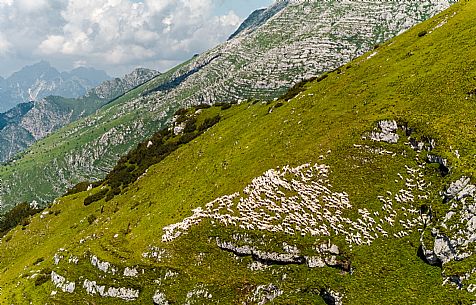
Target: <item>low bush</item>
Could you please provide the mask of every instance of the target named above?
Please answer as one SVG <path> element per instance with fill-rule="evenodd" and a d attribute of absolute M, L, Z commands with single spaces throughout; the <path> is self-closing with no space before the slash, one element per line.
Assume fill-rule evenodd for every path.
<path fill-rule="evenodd" d="M 207 109 L 211 107 L 211 105 L 203 103 L 198 105 L 197 105 L 193 108 L 195 108 L 195 110 L 203 109 Z"/>
<path fill-rule="evenodd" d="M 90 214 L 92 215 L 89 215 L 87 219 L 89 224 L 90 225 L 94 223 L 97 218 L 94 214 Z"/>
<path fill-rule="evenodd" d="M 110 190 L 106 189 L 102 189 L 102 190 L 94 194 L 89 196 L 84 199 L 84 205 L 87 206 L 104 198 L 108 192 Z"/>
<path fill-rule="evenodd" d="M 35 278 L 35 286 L 40 286 L 45 283 L 51 279 L 51 275 L 49 274 L 38 274 Z"/>
<path fill-rule="evenodd" d="M 206 118 L 200 127 L 198 128 L 199 132 L 202 132 L 218 123 L 221 119 L 221 116 L 219 115 L 217 115 L 211 118 Z"/>
<path fill-rule="evenodd" d="M 188 113 L 188 110 L 184 108 L 181 108 L 177 110 L 174 114 L 175 116 L 179 116 L 184 115 Z"/>
<path fill-rule="evenodd" d="M 33 264 L 33 265 L 37 265 L 44 261 L 44 259 L 45 258 L 41 257 L 36 260 L 35 261 Z"/>
<path fill-rule="evenodd" d="M 51 272 L 52 272 L 50 268 L 43 268 L 35 278 L 35 286 L 39 286 L 47 282 L 51 279 Z"/>
<path fill-rule="evenodd" d="M 425 30 L 423 31 L 422 31 L 418 33 L 418 37 L 422 37 L 426 35 L 427 35 L 427 31 Z"/>
<path fill-rule="evenodd" d="M 197 127 L 196 124 L 197 119 L 194 117 L 193 117 L 188 120 L 187 121 L 185 127 L 183 131 L 185 133 L 191 133 L 195 131 Z"/>
<path fill-rule="evenodd" d="M 10 230 L 14 228 L 21 223 L 25 228 L 29 223 L 29 217 L 38 213 L 43 209 L 36 209 L 32 208 L 29 204 L 25 202 L 20 204 L 16 206 L 1 217 L 0 218 L 0 237 L 6 235 Z"/>
<path fill-rule="evenodd" d="M 86 191 L 89 187 L 90 186 L 93 188 L 100 186 L 102 183 L 102 181 L 91 182 L 85 181 L 86 182 L 81 182 L 77 184 L 72 188 L 68 190 L 66 194 L 63 196 L 67 196 L 75 194 Z"/>
<path fill-rule="evenodd" d="M 102 191 L 85 199 L 85 206 L 104 197 L 106 202 L 112 200 L 116 195 L 120 194 L 122 190 L 135 181 L 151 166 L 161 161 L 180 146 L 189 142 L 220 121 L 220 114 L 210 118 L 206 118 L 202 124 L 197 128 L 197 119 L 194 117 L 187 117 L 185 121 L 185 127 L 182 135 L 176 136 L 167 128 L 159 131 L 149 139 L 137 145 L 137 147 L 121 158 L 113 169 L 102 182 L 110 188 Z"/>
<path fill-rule="evenodd" d="M 232 104 L 230 103 L 226 103 L 221 106 L 221 110 L 226 110 L 231 108 L 232 106 Z"/>
<path fill-rule="evenodd" d="M 299 94 L 305 90 L 305 85 L 310 82 L 314 81 L 319 82 L 323 80 L 328 77 L 328 74 L 324 74 L 318 77 L 314 77 L 306 80 L 304 80 L 296 84 L 291 88 L 283 95 L 278 99 L 288 101 L 295 97 Z"/>

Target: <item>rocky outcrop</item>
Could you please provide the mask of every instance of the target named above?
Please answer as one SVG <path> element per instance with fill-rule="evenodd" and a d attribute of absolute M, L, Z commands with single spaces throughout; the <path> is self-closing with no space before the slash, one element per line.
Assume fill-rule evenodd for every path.
<path fill-rule="evenodd" d="M 63 292 L 72 293 L 74 292 L 76 287 L 75 282 L 71 282 L 66 280 L 66 278 L 60 275 L 53 271 L 52 270 L 51 276 L 51 280 L 55 286 L 63 291 Z"/>
<path fill-rule="evenodd" d="M 158 291 L 155 292 L 153 296 L 153 304 L 156 305 L 169 305 L 169 303 L 167 300 L 166 295 L 158 290 Z"/>
<path fill-rule="evenodd" d="M 83 285 L 83 287 L 89 295 L 98 295 L 102 297 L 108 297 L 121 299 L 127 301 L 132 301 L 136 300 L 139 296 L 139 291 L 131 288 L 122 287 L 116 288 L 118 287 L 107 287 L 104 285 L 100 285 L 95 282 L 97 281 L 91 281 L 85 278 Z"/>
<path fill-rule="evenodd" d="M 187 292 L 186 296 L 185 305 L 198 304 L 206 304 L 211 303 L 210 301 L 213 297 L 213 296 L 204 285 L 200 284 L 199 284 L 192 290 Z"/>
<path fill-rule="evenodd" d="M 450 168 L 449 168 L 447 159 L 445 159 L 439 156 L 431 154 L 428 154 L 427 157 L 427 162 L 430 163 L 434 163 L 439 165 L 439 170 L 442 176 L 446 176 L 447 175 L 450 173 Z"/>
<path fill-rule="evenodd" d="M 370 138 L 374 141 L 381 142 L 385 142 L 394 144 L 398 142 L 399 138 L 399 135 L 397 134 L 398 126 L 396 122 L 397 121 L 387 121 L 386 120 L 378 122 L 378 127 L 381 131 L 374 131 L 370 133 Z"/>
<path fill-rule="evenodd" d="M 290 251 L 286 243 L 283 244 L 283 252 L 271 252 L 260 250 L 253 246 L 248 245 L 236 246 L 233 242 L 221 241 L 218 237 L 215 242 L 220 249 L 231 252 L 238 256 L 251 256 L 256 261 L 266 266 L 275 264 L 279 265 L 298 264 L 305 264 L 310 268 L 333 267 L 347 272 L 351 272 L 350 260 L 339 257 L 339 250 L 337 246 L 330 243 L 325 243 L 320 246 L 315 248 L 316 254 L 315 256 L 302 256 L 297 248 Z"/>
<path fill-rule="evenodd" d="M 138 275 L 138 273 L 137 268 L 132 268 L 126 267 L 124 271 L 123 275 L 127 277 L 137 277 Z"/>
<path fill-rule="evenodd" d="M 97 258 L 97 256 L 93 255 L 90 260 L 91 264 L 98 269 L 105 273 L 110 273 L 115 274 L 117 273 L 117 269 L 110 263 L 105 261 L 102 261 Z"/>
<path fill-rule="evenodd" d="M 248 245 L 242 246 L 235 246 L 232 242 L 221 241 L 217 238 L 217 246 L 224 250 L 230 251 L 239 256 L 251 256 L 255 259 L 264 262 L 268 264 L 303 264 L 307 261 L 304 257 L 299 255 L 286 253 L 268 252 L 258 250 Z"/>
<path fill-rule="evenodd" d="M 269 285 L 260 285 L 254 290 L 253 294 L 250 298 L 250 301 L 255 304 L 263 305 L 271 302 L 276 298 L 282 295 L 283 291 L 279 289 L 276 285 L 272 284 L 267 284 Z"/>
<path fill-rule="evenodd" d="M 464 198 L 469 197 L 474 197 L 476 190 L 476 186 L 470 183 L 471 182 L 470 178 L 466 177 L 461 177 L 461 178 L 451 183 L 447 190 L 443 193 L 444 199 L 447 202 L 453 199 L 460 201 Z"/>
<path fill-rule="evenodd" d="M 95 96 L 103 100 L 110 100 L 114 99 L 128 91 L 142 84 L 161 74 L 157 71 L 143 68 L 138 68 L 133 71 L 122 78 L 115 78 L 111 80 L 103 82 L 103 83 L 91 90 L 86 94 L 86 97 Z"/>
<path fill-rule="evenodd" d="M 428 263 L 442 267 L 442 273 L 446 283 L 451 283 L 455 285 L 460 289 L 465 288 L 472 290 L 468 282 L 473 276 L 476 270 L 467 269 L 465 273 L 460 271 L 469 267 L 462 267 L 458 273 L 453 273 L 446 268 L 446 264 L 450 263 L 465 266 L 466 259 L 470 257 L 476 253 L 476 204 L 475 195 L 476 187 L 468 177 L 461 177 L 450 184 L 445 191 L 441 192 L 444 204 L 448 207 L 447 213 L 443 217 L 433 220 L 423 233 L 421 237 L 421 244 L 419 252 L 420 257 Z M 454 265 L 450 270 L 455 270 Z"/>

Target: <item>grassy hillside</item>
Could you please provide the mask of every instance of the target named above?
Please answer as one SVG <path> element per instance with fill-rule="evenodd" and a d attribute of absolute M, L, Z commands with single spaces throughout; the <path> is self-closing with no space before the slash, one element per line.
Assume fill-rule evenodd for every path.
<path fill-rule="evenodd" d="M 304 86 L 305 91 L 290 99 L 266 103 L 246 102 L 223 111 L 215 106 L 198 114 L 198 121 L 220 114 L 220 122 L 152 167 L 139 179 L 108 202 L 101 200 L 85 207 L 84 198 L 101 191 L 101 187 L 58 199 L 52 206 L 26 224 L 8 233 L 0 242 L 0 299 L 7 304 L 124 304 L 128 298 L 138 304 L 263 304 L 272 299 L 273 304 L 325 304 L 342 298 L 343 304 L 473 304 L 476 300 L 473 290 L 474 242 L 470 234 L 461 237 L 469 243 L 453 248 L 469 253 L 469 257 L 451 257 L 440 266 L 428 263 L 417 254 L 443 236 L 452 240 L 460 222 L 464 227 L 458 232 L 471 233 L 472 208 L 465 208 L 474 202 L 474 191 L 461 198 L 448 195 L 450 185 L 463 176 L 473 177 L 476 110 L 474 106 L 476 82 L 475 65 L 476 1 L 462 1 L 443 13 L 318 80 Z M 371 139 L 384 138 L 396 143 L 378 142 Z M 462 218 L 448 217 L 450 209 Z M 251 202 L 257 205 L 247 210 L 245 205 Z M 438 163 L 433 155 L 448 161 Z"/>
<path fill-rule="evenodd" d="M 35 145 L 6 167 L 0 167 L 0 211 L 8 210 L 19 202 L 35 200 L 41 204 L 45 204 L 65 192 L 67 188 L 83 180 L 103 178 L 119 158 L 140 142 L 149 137 L 169 121 L 177 109 L 203 103 L 227 102 L 257 98 L 271 100 L 279 96 L 297 82 L 336 68 L 413 25 L 425 20 L 448 7 L 455 0 L 412 1 L 408 0 L 397 2 L 388 0 L 371 2 L 359 1 L 328 1 L 324 2 L 290 1 L 274 4 L 263 13 L 263 19 L 250 31 L 244 31 L 232 39 L 180 65 L 112 102 L 95 113 L 74 123 Z M 283 6 L 282 10 L 274 14 L 277 9 Z"/>

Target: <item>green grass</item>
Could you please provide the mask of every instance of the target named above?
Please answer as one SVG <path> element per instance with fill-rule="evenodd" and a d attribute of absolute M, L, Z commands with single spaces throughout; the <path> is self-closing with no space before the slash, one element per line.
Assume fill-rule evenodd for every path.
<path fill-rule="evenodd" d="M 246 267 L 251 261 L 250 257 L 236 258 L 216 246 L 213 237 L 227 237 L 232 232 L 245 232 L 240 229 L 215 227 L 208 220 L 193 228 L 185 235 L 170 243 L 161 243 L 162 228 L 191 215 L 191 210 L 224 195 L 240 191 L 256 177 L 277 166 L 311 163 L 324 163 L 331 166 L 330 179 L 334 190 L 347 192 L 355 209 L 348 212 L 354 218 L 357 207 L 374 210 L 379 207 L 376 196 L 388 190 L 395 192 L 402 186 L 394 182 L 398 173 L 405 173 L 405 165 L 416 166 L 416 153 L 404 145 L 376 144 L 360 138 L 382 119 L 398 119 L 417 129 L 417 135 L 433 137 L 436 141 L 438 154 L 448 158 L 452 168 L 452 174 L 443 178 L 429 165 L 425 170 L 425 177 L 433 182 L 431 203 L 441 216 L 449 207 L 436 199 L 441 188 L 463 175 L 474 175 L 476 100 L 465 93 L 475 88 L 476 28 L 476 1 L 462 1 L 437 17 L 420 25 L 378 48 L 378 54 L 367 61 L 367 54 L 320 81 L 306 85 L 306 90 L 269 114 L 269 107 L 275 105 L 244 103 L 223 111 L 215 107 L 203 111 L 202 118 L 219 113 L 223 119 L 200 137 L 181 147 L 159 163 L 149 168 L 147 174 L 109 202 L 99 201 L 85 207 L 82 200 L 96 190 L 61 198 L 46 211 L 62 211 L 57 215 L 35 216 L 25 230 L 18 228 L 10 232 L 0 243 L 0 300 L 6 304 L 69 304 L 78 302 L 88 304 L 122 304 L 116 299 L 88 296 L 81 287 L 85 278 L 110 286 L 124 286 L 141 288 L 138 304 L 149 304 L 156 289 L 163 291 L 172 303 L 185 303 L 187 293 L 201 284 L 214 296 L 212 300 L 201 300 L 196 304 L 240 304 L 248 299 L 258 285 L 275 284 L 285 292 L 273 304 L 324 304 L 318 292 L 327 287 L 345 294 L 344 304 L 470 304 L 475 301 L 475 296 L 449 285 L 442 286 L 441 268 L 426 265 L 417 255 L 420 235 L 416 230 L 406 238 L 396 239 L 392 237 L 378 239 L 370 246 L 347 246 L 341 237 L 332 237 L 353 263 L 354 271 L 351 276 L 329 267 L 314 269 L 301 265 L 272 266 L 264 271 L 251 271 Z M 60 292 L 55 296 L 49 296 L 54 288 L 50 281 L 35 287 L 35 280 L 24 276 L 47 267 L 76 282 L 78 292 L 71 295 Z M 328 239 L 277 235 L 263 238 L 261 232 L 249 232 L 257 242 L 264 241 L 263 248 L 276 249 L 283 240 L 299 246 L 304 252 Z M 145 271 L 136 280 L 104 273 L 90 266 L 88 252 L 120 268 L 136 266 Z M 57 266 L 52 264 L 52 257 L 62 247 L 81 260 L 77 266 L 63 261 Z M 396 157 L 375 155 L 355 148 L 354 144 L 385 148 L 397 152 Z M 160 262 L 142 257 L 150 246 L 164 248 L 168 255 Z M 458 12 L 444 26 L 422 37 L 417 34 L 424 30 L 429 31 L 454 12 Z M 172 269 L 178 276 L 163 281 L 162 286 L 155 282 Z M 457 148 L 461 155 L 459 159 L 450 151 Z M 90 214 L 98 218 L 89 225 Z M 47 260 L 34 265 L 40 256 Z"/>

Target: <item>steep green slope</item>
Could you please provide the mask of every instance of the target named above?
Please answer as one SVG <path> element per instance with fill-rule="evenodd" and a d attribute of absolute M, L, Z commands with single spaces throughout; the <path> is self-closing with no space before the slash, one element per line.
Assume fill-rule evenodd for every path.
<path fill-rule="evenodd" d="M 446 8 L 455 1 L 450 0 L 406 1 L 282 1 L 263 12 L 263 19 L 250 31 L 244 31 L 232 39 L 186 62 L 151 82 L 118 99 L 97 113 L 65 128 L 31 148 L 16 162 L 0 169 L 0 201 L 4 210 L 19 202 L 36 200 L 41 203 L 48 202 L 79 181 L 104 177 L 121 155 L 166 124 L 178 108 L 203 103 L 211 103 L 259 98 L 270 100 L 280 95 L 298 81 L 336 68 L 398 33 Z M 276 7 L 285 5 L 283 9 L 274 15 Z"/>
<path fill-rule="evenodd" d="M 469 304 L 475 303 L 473 270 L 474 266 L 474 188 L 469 181 L 455 184 L 463 175 L 471 177 L 474 171 L 475 139 L 475 73 L 476 1 L 465 1 L 328 75 L 305 86 L 306 90 L 288 101 L 278 101 L 267 104 L 246 102 L 221 112 L 216 106 L 198 113 L 198 121 L 220 113 L 222 120 L 202 135 L 172 153 L 111 201 L 101 200 L 84 207 L 85 197 L 100 192 L 98 188 L 59 199 L 40 216 L 33 217 L 30 223 L 9 233 L 0 243 L 0 282 L 2 303 L 12 304 L 70 304 L 74 302 L 94 304 L 264 304 L 272 300 L 273 304 Z"/>

